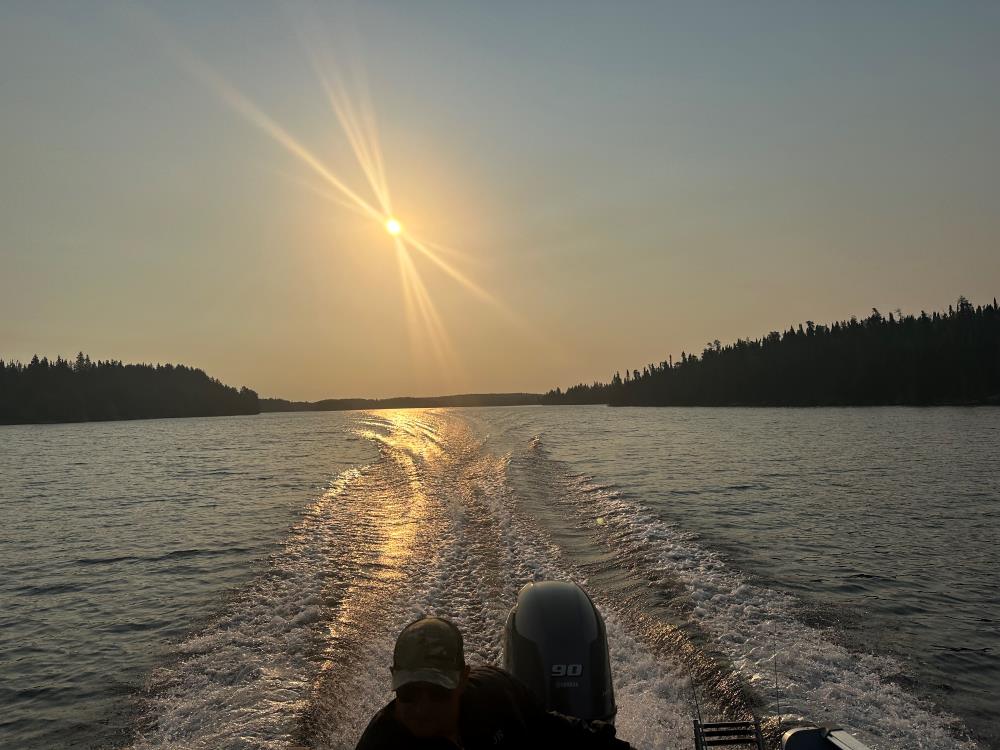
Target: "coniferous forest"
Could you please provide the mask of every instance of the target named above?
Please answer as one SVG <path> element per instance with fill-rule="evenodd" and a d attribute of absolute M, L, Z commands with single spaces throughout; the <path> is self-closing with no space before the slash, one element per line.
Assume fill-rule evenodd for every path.
<path fill-rule="evenodd" d="M 717 340 L 706 346 L 700 356 L 689 354 L 614 376 L 608 383 L 582 384 L 544 394 L 484 394 L 425 399 L 349 399 L 308 404 L 269 399 L 259 402 L 256 391 L 225 385 L 199 369 L 178 365 L 123 364 L 120 360 L 93 361 L 81 352 L 74 361 L 33 357 L 29 364 L 0 360 L 0 424 L 256 414 L 264 407 L 267 411 L 435 406 L 542 404 L 608 404 L 616 406 L 774 406 L 1000 404 L 1000 307 L 997 303 L 975 306 L 963 297 L 946 312 L 914 315 L 872 313 L 865 318 L 818 325 L 811 321 L 753 340 L 740 340 L 724 346 Z"/>
<path fill-rule="evenodd" d="M 542 404 L 607 404 L 619 406 L 708 406 L 741 405 L 770 406 L 1000 404 L 1000 310 L 994 297 L 992 305 L 975 306 L 963 297 L 945 313 L 885 316 L 875 308 L 869 317 L 820 325 L 811 321 L 755 340 L 740 340 L 724 346 L 717 340 L 706 346 L 700 356 L 682 352 L 679 361 L 668 360 L 622 374 L 616 373 L 609 383 L 582 384 L 544 394 Z"/>
<path fill-rule="evenodd" d="M 216 416 L 259 413 L 257 393 L 245 387 L 238 390 L 209 377 L 204 371 L 179 365 L 124 364 L 120 361 L 93 361 L 81 352 L 73 362 L 59 357 L 53 361 L 35 356 L 27 366 L 15 361 L 0 361 L 0 423 L 68 422 L 171 417 Z"/>

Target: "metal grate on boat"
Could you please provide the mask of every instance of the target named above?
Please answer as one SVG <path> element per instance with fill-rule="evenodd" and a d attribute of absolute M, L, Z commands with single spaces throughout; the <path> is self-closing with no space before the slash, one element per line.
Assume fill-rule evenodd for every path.
<path fill-rule="evenodd" d="M 729 746 L 735 747 L 740 746 L 756 748 L 760 750 L 765 750 L 765 747 L 759 720 L 730 722 L 704 722 L 694 719 L 695 750 L 705 750 L 712 747 Z"/>

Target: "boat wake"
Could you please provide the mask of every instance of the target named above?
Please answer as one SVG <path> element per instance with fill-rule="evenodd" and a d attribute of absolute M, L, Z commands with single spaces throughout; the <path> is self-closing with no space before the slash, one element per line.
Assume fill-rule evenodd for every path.
<path fill-rule="evenodd" d="M 447 615 L 463 629 L 469 663 L 499 663 L 504 620 L 522 584 L 541 579 L 573 579 L 585 584 L 607 622 L 618 710 L 618 734 L 640 748 L 690 746 L 693 674 L 702 713 L 733 718 L 772 711 L 774 653 L 778 652 L 783 712 L 846 725 L 873 748 L 976 747 L 958 736 L 959 723 L 920 703 L 893 680 L 900 667 L 886 658 L 846 652 L 822 632 L 795 621 L 793 600 L 733 570 L 689 534 L 655 518 L 634 497 L 574 474 L 547 454 L 542 438 L 490 439 L 482 421 L 460 412 L 408 410 L 365 413 L 354 422 L 357 435 L 378 445 L 379 460 L 342 473 L 303 516 L 251 586 L 235 595 L 212 621 L 178 645 L 172 659 L 151 673 L 135 748 L 353 748 L 372 714 L 390 698 L 388 672 L 394 638 L 403 625 L 422 614 Z"/>

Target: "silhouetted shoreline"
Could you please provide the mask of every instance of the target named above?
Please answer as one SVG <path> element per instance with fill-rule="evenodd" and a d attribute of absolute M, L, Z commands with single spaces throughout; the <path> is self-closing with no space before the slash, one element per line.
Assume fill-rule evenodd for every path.
<path fill-rule="evenodd" d="M 52 361 L 34 356 L 27 366 L 16 361 L 0 362 L 0 424 L 54 423 L 188 417 L 247 415 L 259 413 L 257 393 L 245 387 L 237 389 L 210 377 L 202 370 L 181 365 L 123 364 L 120 360 L 94 361 L 81 352 L 73 362 L 59 357 Z"/>
<path fill-rule="evenodd" d="M 679 361 L 669 360 L 613 376 L 610 383 L 579 384 L 564 391 L 557 388 L 542 397 L 543 404 L 606 404 L 614 406 L 755 406 L 766 407 L 867 406 L 1000 405 L 1000 307 L 997 303 L 975 306 L 963 297 L 945 313 L 883 316 L 876 308 L 869 317 L 820 325 L 807 321 L 782 333 L 774 331 L 757 340 L 743 340 L 724 346 L 717 340 L 707 345 L 700 357 L 682 352 Z"/>
<path fill-rule="evenodd" d="M 264 412 L 286 412 L 455 407 L 543 405 L 798 407 L 841 406 L 959 406 L 1000 405 L 1000 305 L 973 306 L 964 296 L 945 313 L 884 316 L 874 308 L 870 317 L 819 325 L 808 321 L 784 332 L 723 346 L 715 340 L 699 356 L 686 354 L 621 375 L 617 372 L 609 383 L 584 384 L 543 393 L 486 393 L 420 397 L 326 399 L 314 402 L 263 398 L 245 386 L 237 390 L 196 369 L 181 365 L 124 364 L 114 360 L 93 362 L 81 352 L 74 361 L 33 357 L 28 365 L 0 359 L 0 424 L 46 423 L 161 418 L 248 415 Z"/>
<path fill-rule="evenodd" d="M 329 399 L 313 402 L 298 402 L 275 398 L 260 398 L 260 412 L 332 411 L 372 409 L 423 408 L 458 407 L 538 405 L 542 397 L 541 394 L 524 393 L 499 393 L 497 394 L 465 394 L 431 397 L 396 397 L 381 399 Z"/>

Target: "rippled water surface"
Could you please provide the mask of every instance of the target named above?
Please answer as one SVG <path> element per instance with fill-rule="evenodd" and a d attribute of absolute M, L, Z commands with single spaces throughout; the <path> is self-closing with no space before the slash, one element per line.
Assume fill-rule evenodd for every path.
<path fill-rule="evenodd" d="M 0 604 L 0 747 L 272 748 L 353 746 L 371 714 L 385 701 L 392 641 L 400 626 L 420 612 L 447 613 L 463 625 L 469 662 L 498 662 L 503 621 L 520 585 L 539 578 L 570 577 L 584 582 L 609 623 L 621 736 L 645 748 L 690 746 L 692 676 L 704 714 L 775 713 L 774 670 L 776 653 L 782 714 L 842 724 L 876 748 L 1000 747 L 995 696 L 1000 694 L 1000 518 L 1000 409 L 624 409 L 560 407 L 353 412 L 0 428 Z"/>

